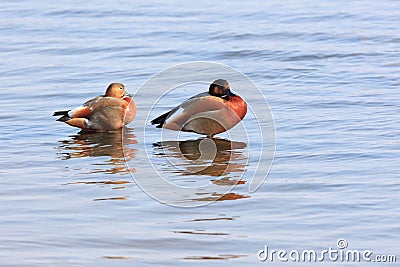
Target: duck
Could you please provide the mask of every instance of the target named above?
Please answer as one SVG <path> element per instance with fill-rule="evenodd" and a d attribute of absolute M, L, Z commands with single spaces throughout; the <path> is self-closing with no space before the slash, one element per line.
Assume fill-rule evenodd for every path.
<path fill-rule="evenodd" d="M 60 116 L 57 121 L 63 122 L 71 126 L 80 128 L 84 130 L 93 131 L 111 131 L 120 129 L 131 122 L 132 122 L 136 114 L 136 105 L 133 99 L 126 91 L 125 86 L 121 83 L 111 83 L 107 88 L 105 94 L 96 97 L 86 102 L 82 105 L 71 110 L 58 111 L 54 112 L 53 116 Z"/>
<path fill-rule="evenodd" d="M 232 92 L 228 81 L 224 79 L 217 79 L 210 84 L 207 92 L 202 93 L 195 95 L 169 111 L 152 120 L 150 123 L 158 128 L 163 128 L 171 130 L 187 132 L 192 132 L 205 135 L 212 138 L 216 134 L 222 133 L 232 128 L 244 118 L 247 112 L 247 104 L 243 98 Z"/>

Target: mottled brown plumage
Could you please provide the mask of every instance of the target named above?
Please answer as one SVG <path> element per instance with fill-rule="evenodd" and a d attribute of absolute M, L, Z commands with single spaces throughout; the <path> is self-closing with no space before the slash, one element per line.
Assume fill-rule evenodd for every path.
<path fill-rule="evenodd" d="M 124 85 L 119 83 L 111 83 L 108 87 L 104 96 L 98 96 L 84 103 L 83 105 L 72 110 L 64 111 L 58 111 L 53 114 L 53 116 L 62 116 L 57 120 L 67 123 L 68 125 L 87 130 L 106 131 L 119 129 L 132 121 L 136 114 L 136 105 L 132 98 L 126 93 Z"/>

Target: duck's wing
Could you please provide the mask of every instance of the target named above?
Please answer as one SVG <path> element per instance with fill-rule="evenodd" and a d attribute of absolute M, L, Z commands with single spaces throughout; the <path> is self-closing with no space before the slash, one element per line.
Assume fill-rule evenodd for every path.
<path fill-rule="evenodd" d="M 128 105 L 129 103 L 118 98 L 110 97 L 98 96 L 84 103 L 83 105 L 76 108 L 68 112 L 68 115 L 72 118 L 90 118 L 93 114 L 93 113 L 112 107 L 124 107 Z"/>
<path fill-rule="evenodd" d="M 94 98 L 85 102 L 84 104 L 73 109 L 68 112 L 68 116 L 71 118 L 90 118 L 93 112 L 93 106 L 103 98 L 105 98 L 102 96 L 98 96 Z"/>
<path fill-rule="evenodd" d="M 61 121 L 66 121 L 73 118 L 90 118 L 93 112 L 93 106 L 94 106 L 103 98 L 105 98 L 102 96 L 98 96 L 96 97 L 73 109 L 69 110 L 62 111 L 58 111 L 54 112 L 53 116 L 63 116 L 56 120 Z"/>
<path fill-rule="evenodd" d="M 180 105 L 163 114 L 156 118 L 151 121 L 152 126 L 153 125 L 157 124 L 156 127 L 158 128 L 162 128 L 166 121 L 166 120 L 172 116 L 180 109 L 185 105 L 188 105 L 192 99 L 201 98 L 199 97 L 210 95 L 207 93 L 201 93 L 190 98 L 184 102 Z"/>
<path fill-rule="evenodd" d="M 157 127 L 161 129 L 161 127 L 180 130 L 191 117 L 197 114 L 201 113 L 206 116 L 208 112 L 219 110 L 225 107 L 226 100 L 218 97 L 212 96 L 207 93 L 203 93 L 190 98 L 178 106 L 151 121 L 152 124 L 158 124 Z"/>

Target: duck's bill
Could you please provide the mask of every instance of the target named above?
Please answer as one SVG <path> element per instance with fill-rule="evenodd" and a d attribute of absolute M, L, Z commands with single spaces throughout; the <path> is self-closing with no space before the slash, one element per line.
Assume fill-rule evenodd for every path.
<path fill-rule="evenodd" d="M 236 94 L 234 94 L 229 88 L 226 92 L 226 95 L 229 96 L 236 96 Z"/>

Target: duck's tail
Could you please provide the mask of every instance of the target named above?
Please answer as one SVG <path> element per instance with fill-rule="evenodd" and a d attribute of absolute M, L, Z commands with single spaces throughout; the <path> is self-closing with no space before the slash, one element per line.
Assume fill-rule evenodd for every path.
<path fill-rule="evenodd" d="M 159 124 L 155 126 L 158 128 L 162 128 L 162 127 L 166 120 L 169 116 L 172 111 L 168 111 L 170 112 L 165 113 L 160 116 L 156 118 L 151 121 L 151 124 Z"/>
<path fill-rule="evenodd" d="M 70 120 L 71 118 L 68 114 L 68 112 L 71 110 L 66 110 L 68 111 L 58 111 L 54 112 L 53 116 L 62 116 L 56 120 L 58 121 L 64 122 Z"/>

